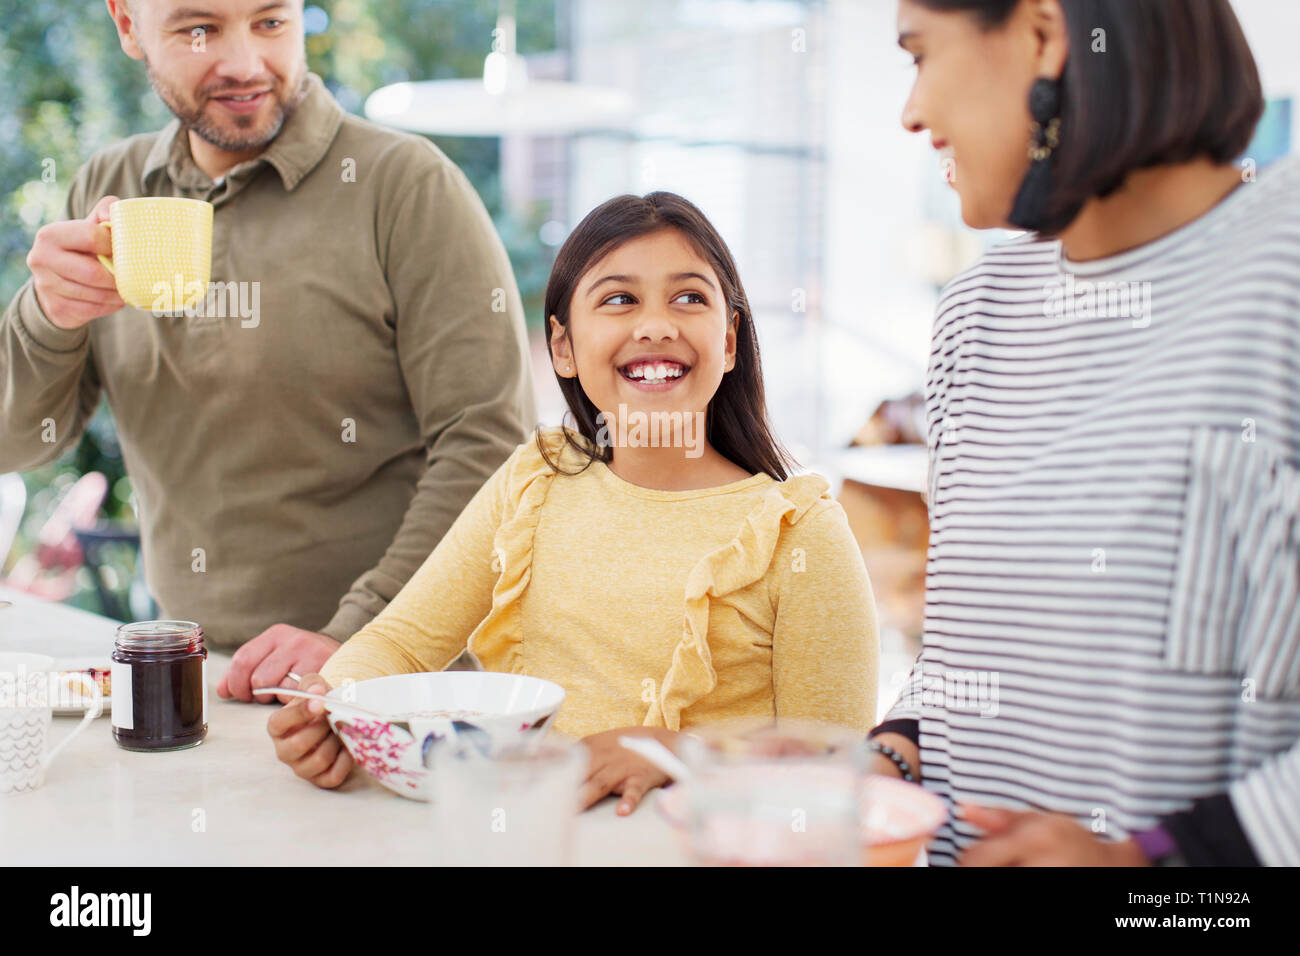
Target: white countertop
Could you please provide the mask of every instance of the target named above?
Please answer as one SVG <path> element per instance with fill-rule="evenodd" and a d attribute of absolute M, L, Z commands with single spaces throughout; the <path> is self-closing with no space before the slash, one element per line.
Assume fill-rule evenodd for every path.
<path fill-rule="evenodd" d="M 323 791 L 296 776 L 276 759 L 265 725 L 276 706 L 219 699 L 214 688 L 230 662 L 228 655 L 209 653 L 209 734 L 201 746 L 168 754 L 123 751 L 113 740 L 108 716 L 98 719 L 57 757 L 38 791 L 0 797 L 0 863 L 27 865 L 259 865 L 430 865 L 438 861 L 429 806 L 393 795 L 359 769 L 336 791 Z M 107 662 L 117 622 L 0 587 L 0 598 L 15 604 L 0 611 L 0 650 L 47 653 L 59 659 L 101 656 Z M 616 817 L 613 797 L 580 815 L 575 860 L 580 865 L 684 865 L 689 862 L 677 834 L 656 810 L 652 793 L 629 818 Z M 56 717 L 50 735 L 54 744 L 73 729 L 79 718 Z"/>

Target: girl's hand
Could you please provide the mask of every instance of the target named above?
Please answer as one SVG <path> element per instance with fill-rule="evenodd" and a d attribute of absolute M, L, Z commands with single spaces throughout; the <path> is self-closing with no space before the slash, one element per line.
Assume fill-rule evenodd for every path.
<path fill-rule="evenodd" d="M 332 789 L 342 784 L 354 766 L 351 756 L 331 729 L 324 715 L 324 705 L 322 701 L 297 698 L 273 714 L 268 721 L 267 729 L 274 743 L 277 757 L 291 767 L 297 775 L 324 789 Z M 302 690 L 324 694 L 331 688 L 318 674 L 305 675 L 299 685 Z"/>
<path fill-rule="evenodd" d="M 588 747 L 591 757 L 588 776 L 580 794 L 584 810 L 611 793 L 624 797 L 616 811 L 618 815 L 630 815 L 648 790 L 669 782 L 670 778 L 647 760 L 621 746 L 618 742 L 620 736 L 651 736 L 672 750 L 677 734 L 661 728 L 629 727 L 610 730 L 583 738 L 582 743 Z"/>
<path fill-rule="evenodd" d="M 1034 811 L 1021 812 L 961 803 L 958 810 L 963 818 L 986 831 L 986 836 L 964 852 L 958 862 L 964 866 L 1144 866 L 1150 864 L 1133 839 L 1121 842 L 1103 840 L 1068 816 Z"/>

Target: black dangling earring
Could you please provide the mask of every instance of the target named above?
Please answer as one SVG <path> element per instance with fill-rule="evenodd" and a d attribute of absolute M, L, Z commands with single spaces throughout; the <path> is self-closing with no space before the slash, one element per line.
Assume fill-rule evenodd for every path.
<path fill-rule="evenodd" d="M 1028 151 L 1031 164 L 1018 192 L 1009 221 L 1017 227 L 1036 232 L 1042 231 L 1045 224 L 1046 208 L 1051 196 L 1053 156 L 1060 142 L 1060 81 L 1046 78 L 1038 78 L 1031 88 L 1029 99 L 1030 110 L 1034 120 L 1031 126 L 1031 140 Z"/>

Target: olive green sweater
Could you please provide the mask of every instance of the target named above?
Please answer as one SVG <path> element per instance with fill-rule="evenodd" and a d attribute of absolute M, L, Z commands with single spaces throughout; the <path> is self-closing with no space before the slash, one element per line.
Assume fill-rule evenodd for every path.
<path fill-rule="evenodd" d="M 309 74 L 307 94 L 265 153 L 213 181 L 196 166 L 175 120 L 160 132 L 132 137 L 100 151 L 77 173 L 68 194 L 67 217 L 84 218 L 102 196 L 181 196 L 209 200 L 215 207 L 212 281 L 238 294 L 194 316 L 161 317 L 129 307 L 72 332 L 55 327 L 43 313 L 29 280 L 0 320 L 0 472 L 34 468 L 75 445 L 102 396 L 109 401 L 138 502 L 148 583 L 167 616 L 198 621 L 216 647 L 235 647 L 280 621 L 346 639 L 383 609 L 440 540 L 463 507 L 535 424 L 521 303 L 506 253 L 478 196 L 460 170 L 426 139 L 382 128 L 344 112 L 318 78 Z"/>

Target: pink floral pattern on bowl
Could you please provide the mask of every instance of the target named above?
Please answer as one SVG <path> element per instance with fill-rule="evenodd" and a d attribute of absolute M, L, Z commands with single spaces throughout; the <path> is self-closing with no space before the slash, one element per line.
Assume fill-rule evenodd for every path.
<path fill-rule="evenodd" d="M 342 687 L 333 690 L 326 696 L 394 716 L 392 720 L 369 719 L 343 707 L 333 709 L 326 703 L 327 720 L 357 764 L 378 782 L 403 797 L 424 801 L 431 799 L 430 771 L 425 766 L 425 755 L 433 742 L 453 733 L 465 735 L 467 742 L 490 754 L 510 746 L 542 739 L 554 722 L 564 698 L 564 689 L 554 683 L 521 675 L 486 672 L 440 672 L 376 678 L 351 685 L 345 698 Z M 467 716 L 454 718 L 419 716 L 430 711 L 460 712 Z"/>
<path fill-rule="evenodd" d="M 404 787 L 417 792 L 420 788 L 420 780 L 424 772 L 423 766 L 402 766 L 414 759 L 418 762 L 419 754 L 412 735 L 394 724 L 357 718 L 335 722 L 333 728 L 343 741 L 355 762 L 381 783 L 395 790 Z"/>

